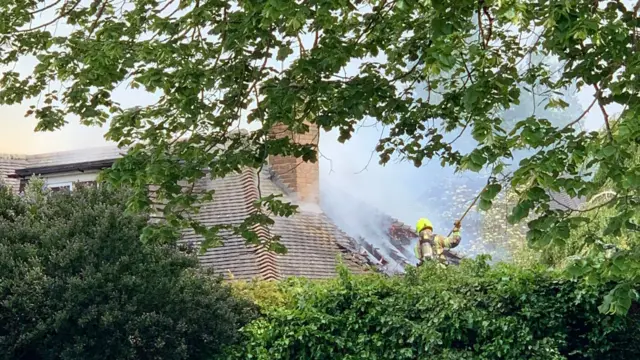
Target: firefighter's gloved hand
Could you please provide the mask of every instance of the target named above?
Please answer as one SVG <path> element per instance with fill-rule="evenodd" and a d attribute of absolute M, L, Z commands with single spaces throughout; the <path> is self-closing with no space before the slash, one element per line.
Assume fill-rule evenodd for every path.
<path fill-rule="evenodd" d="M 456 232 L 460 230 L 461 226 L 461 222 L 460 220 L 456 220 L 454 223 L 454 227 L 453 231 Z"/>

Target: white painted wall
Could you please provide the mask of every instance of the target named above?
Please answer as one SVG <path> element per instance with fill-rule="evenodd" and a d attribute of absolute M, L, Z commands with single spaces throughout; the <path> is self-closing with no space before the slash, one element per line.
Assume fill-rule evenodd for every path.
<path fill-rule="evenodd" d="M 90 172 L 79 172 L 67 173 L 53 174 L 42 177 L 44 178 L 46 187 L 51 187 L 66 186 L 76 182 L 95 181 L 98 175 L 98 171 L 92 171 Z"/>

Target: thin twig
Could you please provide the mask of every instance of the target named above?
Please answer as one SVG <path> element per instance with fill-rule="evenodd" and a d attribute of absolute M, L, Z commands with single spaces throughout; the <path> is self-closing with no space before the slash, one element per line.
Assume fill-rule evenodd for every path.
<path fill-rule="evenodd" d="M 30 12 L 29 15 L 34 15 L 40 13 L 49 9 L 55 6 L 61 2 L 63 0 L 57 0 L 51 4 L 44 7 L 40 9 Z"/>
<path fill-rule="evenodd" d="M 329 161 L 330 162 L 330 166 L 329 173 L 330 174 L 334 172 L 333 168 L 333 164 L 332 159 L 331 159 L 326 156 L 318 149 L 319 150 L 317 150 L 320 156 L 325 159 Z"/>
<path fill-rule="evenodd" d="M 460 132 L 452 141 L 447 144 L 450 145 L 451 145 L 461 137 L 470 123 L 472 122 L 470 120 L 466 122 L 466 123 Z"/>
<path fill-rule="evenodd" d="M 301 39 L 299 35 L 298 34 L 297 39 L 299 46 L 301 55 L 304 56 L 306 52 L 306 51 L 303 44 Z"/>
<path fill-rule="evenodd" d="M 613 137 L 611 129 L 609 120 L 609 116 L 603 104 L 602 99 L 602 92 L 596 82 L 593 86 L 596 91 L 595 98 L 597 99 L 598 103 L 598 104 L 603 115 L 606 128 L 608 135 L 610 141 L 613 141 Z"/>
<path fill-rule="evenodd" d="M 574 125 L 583 119 L 589 112 L 592 108 L 596 102 L 598 98 L 597 97 L 598 93 L 596 93 L 592 102 L 591 103 L 583 113 L 575 120 L 569 123 L 561 129 L 561 131 L 566 129 Z"/>
<path fill-rule="evenodd" d="M 530 58 L 531 53 L 533 52 L 538 45 L 542 37 L 543 33 L 541 31 L 540 35 L 538 35 L 536 40 L 534 43 L 527 51 L 514 65 L 514 67 L 517 67 L 524 59 L 528 57 Z M 532 32 L 533 34 L 537 34 L 533 31 Z"/>
<path fill-rule="evenodd" d="M 363 167 L 360 171 L 353 173 L 355 174 L 359 174 L 363 172 L 368 169 L 368 167 L 372 160 L 373 156 L 374 155 L 376 151 L 374 147 L 374 150 L 371 151 L 369 159 L 367 163 L 364 168 Z M 381 140 L 384 134 L 384 130 L 386 129 L 386 124 L 382 129 L 379 140 Z"/>
<path fill-rule="evenodd" d="M 31 28 L 22 30 L 18 30 L 15 32 L 19 33 L 22 33 L 34 31 L 39 29 L 44 28 L 54 23 L 55 23 L 67 15 L 71 12 L 78 6 L 81 1 L 82 0 L 77 0 L 73 6 L 67 11 L 65 11 L 64 6 L 64 4 L 60 12 L 60 15 L 55 18 L 52 20 L 44 24 L 38 26 L 34 28 Z"/>

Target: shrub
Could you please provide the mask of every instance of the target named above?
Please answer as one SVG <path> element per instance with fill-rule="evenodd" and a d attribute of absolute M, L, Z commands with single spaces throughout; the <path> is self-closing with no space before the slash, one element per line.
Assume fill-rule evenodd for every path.
<path fill-rule="evenodd" d="M 268 308 L 265 317 L 256 321 L 245 329 L 246 343 L 236 349 L 235 357 L 239 359 L 493 359 L 639 359 L 640 350 L 636 340 L 640 332 L 638 316 L 633 314 L 626 317 L 601 315 L 597 309 L 600 297 L 608 287 L 595 288 L 559 278 L 555 274 L 539 269 L 524 269 L 502 264 L 491 268 L 482 260 L 464 262 L 461 266 L 442 269 L 426 266 L 417 271 L 412 270 L 403 277 L 386 277 L 381 275 L 353 276 L 342 270 L 339 279 L 318 284 L 311 282 L 291 282 L 281 290 L 292 299 L 284 306 Z"/>
<path fill-rule="evenodd" d="M 239 337 L 238 329 L 254 318 L 256 311 L 251 303 L 232 296 L 231 289 L 209 273 L 198 269 L 197 258 L 179 253 L 174 247 L 142 244 L 139 236 L 148 219 L 127 214 L 122 204 L 124 195 L 103 188 L 81 190 L 70 193 L 43 194 L 32 188 L 23 198 L 12 195 L 5 189 L 0 189 L 0 206 L 11 205 L 0 212 L 0 359 L 212 359 L 219 355 L 224 347 L 237 341 Z"/>

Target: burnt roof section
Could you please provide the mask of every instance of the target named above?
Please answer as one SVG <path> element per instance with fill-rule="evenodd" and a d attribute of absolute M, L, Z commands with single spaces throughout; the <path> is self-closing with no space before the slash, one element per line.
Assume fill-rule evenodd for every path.
<path fill-rule="evenodd" d="M 387 273 L 394 273 L 403 270 L 405 266 L 417 263 L 413 248 L 417 242 L 418 236 L 412 228 L 366 202 L 345 191 L 330 186 L 330 192 L 338 196 L 322 197 L 323 207 L 329 215 L 338 225 L 350 230 L 349 235 L 355 238 L 358 244 L 365 252 L 367 256 Z M 458 264 L 462 258 L 459 254 L 453 251 L 445 250 L 444 254 L 450 263 Z M 347 215 L 356 211 L 361 214 L 367 215 L 355 217 Z M 341 199 L 339 204 L 331 202 L 337 198 Z M 349 204 L 348 208 L 343 207 L 345 203 Z"/>

